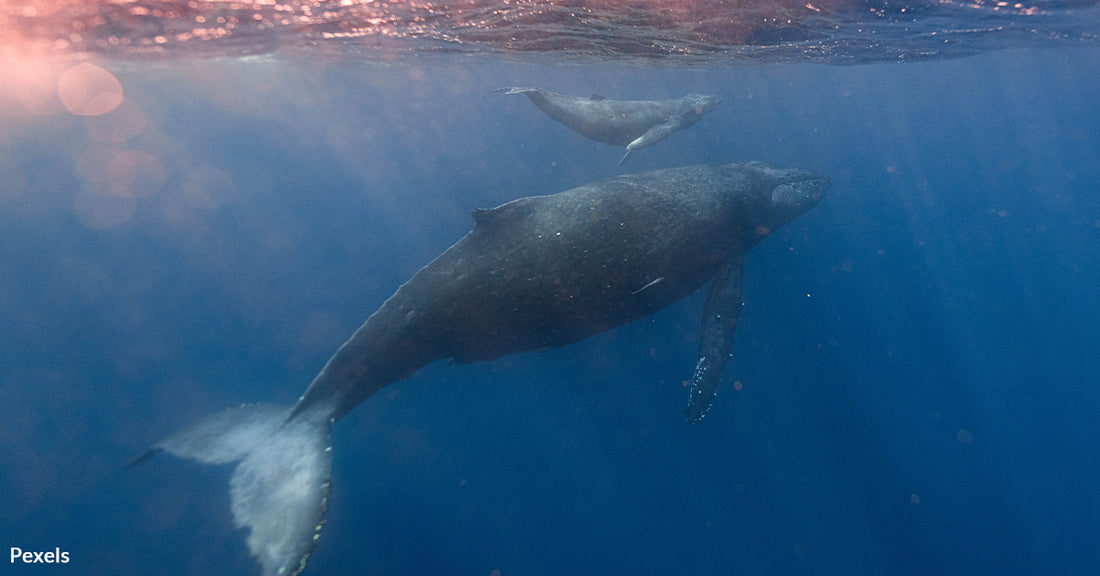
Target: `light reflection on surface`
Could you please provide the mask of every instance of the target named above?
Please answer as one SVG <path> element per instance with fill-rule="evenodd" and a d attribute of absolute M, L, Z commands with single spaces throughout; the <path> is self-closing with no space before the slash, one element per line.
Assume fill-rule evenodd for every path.
<path fill-rule="evenodd" d="M 30 2 L 0 2 L 0 43 L 29 45 L 36 50 L 74 54 L 108 54 L 132 58 L 171 53 L 190 55 L 237 56 L 280 52 L 386 60 L 405 53 L 525 54 L 554 53 L 574 58 L 701 61 L 763 58 L 847 63 L 852 60 L 942 57 L 1017 45 L 1019 39 L 1097 43 L 1097 33 L 1082 9 L 1097 8 L 1093 0 L 1033 0 L 1025 3 L 996 0 L 915 0 L 904 2 L 881 0 L 502 0 L 431 1 L 417 0 L 245 0 L 230 2 L 206 0 L 37 0 Z M 935 33 L 963 34 L 967 40 L 948 40 L 929 38 Z"/>

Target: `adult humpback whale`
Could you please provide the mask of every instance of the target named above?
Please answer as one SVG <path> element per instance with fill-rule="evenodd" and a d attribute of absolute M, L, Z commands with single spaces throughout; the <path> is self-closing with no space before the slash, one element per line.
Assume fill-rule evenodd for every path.
<path fill-rule="evenodd" d="M 675 132 L 690 127 L 704 114 L 714 109 L 722 102 L 717 96 L 689 94 L 678 99 L 654 101 L 629 101 L 608 99 L 602 96 L 580 97 L 564 95 L 538 88 L 512 87 L 498 89 L 508 94 L 526 94 L 531 101 L 554 120 L 595 141 L 625 147 L 627 151 L 617 164 L 622 165 L 636 150 L 653 145 Z"/>
<path fill-rule="evenodd" d="M 239 462 L 231 478 L 231 506 L 236 525 L 249 528 L 247 543 L 268 576 L 300 573 L 316 544 L 326 507 L 331 467 L 330 424 L 386 385 L 407 378 L 429 362 L 448 358 L 460 363 L 494 359 L 506 354 L 565 345 L 646 316 L 677 301 L 713 279 L 705 305 L 697 359 L 687 411 L 688 420 L 700 420 L 709 408 L 730 353 L 735 324 L 742 306 L 741 283 L 745 252 L 768 234 L 816 205 L 830 183 L 826 178 L 804 171 L 752 163 L 685 167 L 621 176 L 548 196 L 521 198 L 493 209 L 474 211 L 475 228 L 407 281 L 340 347 L 294 406 L 249 405 L 216 414 L 161 441 L 133 464 L 161 451 L 207 463 Z"/>

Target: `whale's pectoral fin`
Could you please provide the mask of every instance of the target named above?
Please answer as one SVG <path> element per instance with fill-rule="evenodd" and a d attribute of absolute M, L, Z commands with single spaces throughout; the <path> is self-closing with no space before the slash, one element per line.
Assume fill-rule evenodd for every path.
<path fill-rule="evenodd" d="M 627 152 L 619 162 L 618 165 L 622 165 L 632 153 L 642 148 L 650 146 L 665 138 L 680 128 L 677 124 L 670 122 L 666 122 L 652 127 L 639 137 L 634 140 L 627 145 Z"/>
<path fill-rule="evenodd" d="M 492 90 L 495 92 L 502 92 L 506 95 L 522 94 L 532 92 L 536 92 L 539 90 L 537 88 L 529 87 L 503 87 Z"/>
<path fill-rule="evenodd" d="M 731 352 L 735 327 L 743 305 L 742 294 L 742 281 L 744 262 L 744 253 L 736 255 L 725 264 L 716 276 L 706 300 L 701 327 L 699 359 L 693 375 L 688 405 L 685 414 L 688 421 L 697 422 L 706 415 L 717 393 L 723 368 L 731 357 Z"/>
<path fill-rule="evenodd" d="M 251 553 L 261 562 L 263 576 L 286 576 L 299 574 L 315 547 L 327 505 L 332 459 L 330 440 L 330 419 L 327 414 L 303 413 L 289 419 L 290 408 L 267 405 L 250 405 L 216 414 L 170 436 L 130 463 L 135 465 L 159 450 L 208 464 L 222 464 L 241 460 L 230 480 L 231 506 L 236 527 L 249 529 L 247 543 Z"/>

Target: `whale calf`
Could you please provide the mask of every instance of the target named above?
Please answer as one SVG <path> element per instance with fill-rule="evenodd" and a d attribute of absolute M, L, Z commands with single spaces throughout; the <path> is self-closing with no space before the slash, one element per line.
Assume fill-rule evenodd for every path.
<path fill-rule="evenodd" d="M 675 132 L 690 127 L 703 115 L 717 107 L 721 102 L 720 98 L 711 95 L 689 94 L 677 99 L 653 101 L 630 101 L 609 99 L 599 95 L 584 97 L 569 96 L 538 88 L 520 87 L 498 88 L 507 94 L 524 94 L 538 107 L 554 120 L 595 141 L 628 148 L 627 152 L 617 164 L 622 165 L 635 151 L 653 145 Z"/>
<path fill-rule="evenodd" d="M 332 458 L 330 434 L 331 424 L 384 386 L 405 379 L 430 362 L 447 359 L 460 363 L 492 360 L 507 354 L 566 345 L 654 313 L 712 281 L 703 312 L 698 356 L 693 373 L 686 417 L 693 422 L 703 418 L 715 396 L 723 367 L 730 358 L 734 329 L 742 307 L 741 288 L 745 253 L 764 237 L 816 205 L 830 184 L 827 178 L 802 170 L 777 168 L 761 163 L 682 167 L 621 176 L 547 196 L 523 197 L 493 209 L 473 211 L 474 229 L 407 281 L 337 350 L 294 406 L 246 405 L 211 416 L 162 440 L 130 464 L 162 451 L 208 464 L 238 463 L 229 483 L 235 525 L 249 530 L 246 543 L 267 576 L 299 574 L 316 545 L 327 504 Z"/>

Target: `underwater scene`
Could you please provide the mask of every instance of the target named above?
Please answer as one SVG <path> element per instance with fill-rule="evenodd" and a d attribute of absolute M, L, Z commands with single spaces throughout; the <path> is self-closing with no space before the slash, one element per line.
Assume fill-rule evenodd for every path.
<path fill-rule="evenodd" d="M 688 0 L 415 0 L 34 0 L 0 2 L 0 538 L 10 574 L 132 575 L 155 574 L 495 576 L 626 575 L 1082 575 L 1100 572 L 1100 385 L 1100 5 L 1095 1 Z"/>

